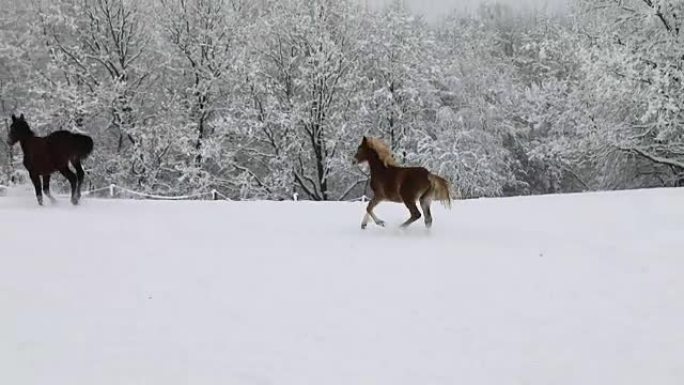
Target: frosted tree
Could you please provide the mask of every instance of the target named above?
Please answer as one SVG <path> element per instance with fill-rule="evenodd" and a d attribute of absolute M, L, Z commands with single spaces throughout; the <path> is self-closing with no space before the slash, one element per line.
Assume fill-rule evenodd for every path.
<path fill-rule="evenodd" d="M 408 160 L 425 166 L 441 175 L 447 176 L 461 193 L 463 197 L 501 196 L 516 181 L 510 167 L 510 155 L 503 146 L 500 138 L 493 134 L 479 129 L 464 129 L 450 110 L 445 109 L 440 112 L 440 117 L 434 136 L 426 135 L 417 142 L 417 152 L 410 154 Z"/>
<path fill-rule="evenodd" d="M 176 110 L 170 109 L 166 120 L 171 120 L 178 143 L 174 147 L 183 146 L 181 153 L 187 154 L 184 161 L 177 161 L 174 166 L 182 185 L 192 186 L 196 189 L 218 188 L 226 194 L 234 187 L 230 181 L 233 177 L 232 143 L 230 134 L 231 128 L 226 117 L 231 111 L 237 61 L 244 57 L 244 28 L 247 23 L 244 16 L 251 9 L 250 2 L 236 0 L 159 0 L 157 6 L 158 22 L 163 28 L 162 36 L 164 44 L 169 77 L 174 83 L 166 85 L 166 91 Z"/>
<path fill-rule="evenodd" d="M 439 76 L 434 80 L 438 95 L 439 105 L 436 112 L 423 118 L 431 122 L 416 134 L 417 145 L 415 152 L 409 153 L 409 160 L 429 166 L 452 180 L 462 191 L 466 197 L 506 195 L 518 187 L 512 168 L 513 157 L 504 146 L 504 136 L 510 133 L 511 129 L 506 112 L 514 99 L 514 69 L 501 48 L 497 47 L 496 30 L 487 27 L 478 17 L 454 15 L 443 23 L 437 33 L 437 47 L 435 65 L 439 67 Z"/>
<path fill-rule="evenodd" d="M 165 28 L 165 36 L 174 47 L 169 60 L 172 64 L 177 64 L 184 87 L 179 87 L 189 119 L 196 133 L 195 148 L 199 151 L 205 139 L 210 133 L 211 128 L 209 123 L 215 112 L 228 92 L 224 79 L 229 76 L 236 57 L 236 36 L 240 34 L 237 25 L 239 2 L 224 0 L 160 0 L 160 21 Z M 196 161 L 201 162 L 202 156 L 199 152 Z"/>
<path fill-rule="evenodd" d="M 401 1 L 395 1 L 380 12 L 368 14 L 365 20 L 367 33 L 361 40 L 363 54 L 360 57 L 364 73 L 368 78 L 368 99 L 364 104 L 366 114 L 363 118 L 367 130 L 378 134 L 384 138 L 395 152 L 404 152 L 408 144 L 407 139 L 413 130 L 421 130 L 426 117 L 434 116 L 438 103 L 432 79 L 439 78 L 439 71 L 435 65 L 436 48 L 434 38 L 424 21 L 412 14 Z"/>
<path fill-rule="evenodd" d="M 144 120 L 157 108 L 149 102 L 157 99 L 150 93 L 155 73 L 152 66 L 154 49 L 150 49 L 151 34 L 145 21 L 148 9 L 144 3 L 124 0 L 93 0 L 77 1 L 62 0 L 53 2 L 41 1 L 33 3 L 36 22 L 32 37 L 35 41 L 34 49 L 29 53 L 35 63 L 42 63 L 34 69 L 31 86 L 33 109 L 30 120 L 38 130 L 70 129 L 84 131 L 95 136 L 97 145 L 93 157 L 95 168 L 90 170 L 89 181 L 99 185 L 110 183 L 145 185 L 148 171 L 145 166 Z"/>
<path fill-rule="evenodd" d="M 519 164 L 518 178 L 527 182 L 530 193 L 552 193 L 564 190 L 569 191 L 590 189 L 591 182 L 582 174 L 580 165 L 586 158 L 586 149 L 579 144 L 587 139 L 585 133 L 591 122 L 587 113 L 588 101 L 584 99 L 584 87 L 589 85 L 582 82 L 583 76 L 581 69 L 580 48 L 583 41 L 566 18 L 537 16 L 526 24 L 527 28 L 520 33 L 513 60 L 519 82 L 516 87 L 516 102 L 507 111 L 508 119 L 515 128 L 506 146 L 511 149 Z"/>
<path fill-rule="evenodd" d="M 77 127 L 82 126 L 87 104 L 98 101 L 102 107 L 109 108 L 110 118 L 110 128 L 116 132 L 118 152 L 122 151 L 126 143 L 135 144 L 136 140 L 132 131 L 139 117 L 134 105 L 140 98 L 139 91 L 145 87 L 152 70 L 143 64 L 149 37 L 142 19 L 142 11 L 135 3 L 124 0 L 89 0 L 77 2 L 63 0 L 55 2 L 44 2 L 39 4 L 38 13 L 45 42 L 52 60 L 52 71 L 62 71 L 63 84 L 49 84 L 53 87 L 63 87 L 72 92 L 65 92 L 70 97 L 66 102 L 72 109 L 70 118 Z"/>
<path fill-rule="evenodd" d="M 0 126 L 3 133 L 8 132 L 10 121 L 10 116 L 19 106 L 27 91 L 22 88 L 26 87 L 21 80 L 27 77 L 31 67 L 22 58 L 24 51 L 21 46 L 27 39 L 27 35 L 30 35 L 30 28 L 24 26 L 19 22 L 24 19 L 16 4 L 10 3 L 4 4 L 0 2 L 3 7 L 3 11 L 0 15 Z M 7 185 L 12 181 L 16 181 L 14 173 L 14 154 L 3 136 L 0 140 L 0 185 Z"/>
<path fill-rule="evenodd" d="M 572 127 L 581 117 L 585 108 L 578 99 L 575 88 L 580 73 L 578 60 L 574 59 L 577 41 L 572 36 L 571 26 L 564 18 L 539 15 L 517 15 L 508 8 L 500 6 L 481 6 L 477 16 L 455 15 L 443 22 L 437 31 L 438 61 L 442 76 L 437 81 L 441 106 L 434 125 L 425 129 L 419 143 L 421 150 L 414 155 L 445 169 L 445 173 L 462 185 L 465 194 L 470 196 L 548 193 L 583 185 L 583 177 L 572 178 L 577 173 L 567 151 L 578 137 Z M 562 141 L 568 135 L 572 140 Z"/>
<path fill-rule="evenodd" d="M 579 2 L 583 17 L 583 30 L 591 40 L 584 55 L 588 82 L 594 84 L 596 92 L 589 95 L 595 102 L 592 115 L 602 145 L 595 153 L 599 158 L 604 187 L 627 187 L 683 184 L 684 180 L 684 133 L 683 129 L 684 71 L 682 59 L 684 50 L 681 15 L 684 10 L 684 4 L 678 1 L 653 0 Z"/>
<path fill-rule="evenodd" d="M 354 115 L 358 50 L 356 41 L 358 9 L 351 1 L 314 1 L 293 0 L 273 2 L 259 27 L 263 29 L 254 52 L 258 52 L 259 66 L 246 68 L 252 108 L 257 123 L 249 128 L 266 151 L 261 162 L 266 164 L 276 158 L 287 164 L 295 189 L 308 199 L 321 200 L 337 199 L 332 193 L 340 188 L 332 185 L 343 169 L 349 168 L 341 158 L 351 152 L 350 137 L 355 138 L 350 122 Z M 253 176 L 257 176 L 261 170 L 250 167 Z M 257 151 L 251 153 L 255 156 L 260 156 Z"/>

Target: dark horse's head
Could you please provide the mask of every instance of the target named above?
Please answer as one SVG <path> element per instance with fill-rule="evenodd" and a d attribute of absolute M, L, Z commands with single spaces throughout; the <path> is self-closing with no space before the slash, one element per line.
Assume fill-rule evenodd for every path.
<path fill-rule="evenodd" d="M 29 126 L 25 119 L 23 113 L 18 117 L 12 114 L 12 121 L 8 137 L 8 144 L 13 145 L 17 142 L 27 137 L 32 135 L 32 131 L 31 131 Z"/>

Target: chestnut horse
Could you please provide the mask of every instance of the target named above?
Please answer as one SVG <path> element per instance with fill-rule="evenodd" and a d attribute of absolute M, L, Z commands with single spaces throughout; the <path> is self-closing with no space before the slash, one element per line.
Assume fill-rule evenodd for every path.
<path fill-rule="evenodd" d="M 380 220 L 373 212 L 374 207 L 384 200 L 405 204 L 412 216 L 400 226 L 405 228 L 420 218 L 421 213 L 415 204 L 418 200 L 423 211 L 426 228 L 430 228 L 433 220 L 430 209 L 430 205 L 433 200 L 441 201 L 447 207 L 451 207 L 451 199 L 449 182 L 421 167 L 400 167 L 395 161 L 387 145 L 380 140 L 375 138 L 364 137 L 355 155 L 356 165 L 368 161 L 371 172 L 370 182 L 374 195 L 368 206 L 360 228 L 365 229 L 370 217 L 378 226 L 384 226 L 384 221 Z"/>
<path fill-rule="evenodd" d="M 24 156 L 23 163 L 27 170 L 34 186 L 36 195 L 39 205 L 43 204 L 43 192 L 51 201 L 55 201 L 50 192 L 49 186 L 51 174 L 58 170 L 69 182 L 71 187 L 71 201 L 74 205 L 78 204 L 81 194 L 81 188 L 85 174 L 80 161 L 84 159 L 93 151 L 93 140 L 88 136 L 63 130 L 54 132 L 45 137 L 37 137 L 30 128 L 23 115 L 17 118 L 13 114 L 9 133 L 8 142 L 10 147 L 19 141 Z M 67 166 L 70 162 L 75 169 L 76 174 Z"/>

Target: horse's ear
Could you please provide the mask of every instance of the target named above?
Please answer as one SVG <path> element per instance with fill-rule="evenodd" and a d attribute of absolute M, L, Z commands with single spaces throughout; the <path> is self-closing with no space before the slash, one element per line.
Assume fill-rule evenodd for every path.
<path fill-rule="evenodd" d="M 24 121 L 25 121 L 25 118 L 23 113 L 22 113 L 19 118 L 19 120 Z"/>
<path fill-rule="evenodd" d="M 364 134 L 362 141 L 362 143 L 367 143 L 368 139 Z"/>
<path fill-rule="evenodd" d="M 16 122 L 17 118 L 13 113 L 11 117 L 12 118 L 12 122 Z"/>

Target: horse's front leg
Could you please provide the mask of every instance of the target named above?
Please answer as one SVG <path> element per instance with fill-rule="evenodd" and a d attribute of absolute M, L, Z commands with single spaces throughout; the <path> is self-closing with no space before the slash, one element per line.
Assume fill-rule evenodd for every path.
<path fill-rule="evenodd" d="M 29 175 L 32 182 L 34 186 L 36 197 L 39 205 L 43 206 L 43 199 L 42 192 L 40 175 L 34 172 L 29 172 Z"/>
<path fill-rule="evenodd" d="M 374 196 L 372 200 L 369 203 L 367 207 L 366 212 L 362 221 L 361 228 L 365 229 L 370 218 L 372 218 L 376 225 L 384 227 L 385 223 L 381 220 L 373 213 L 373 209 L 383 200 Z"/>

